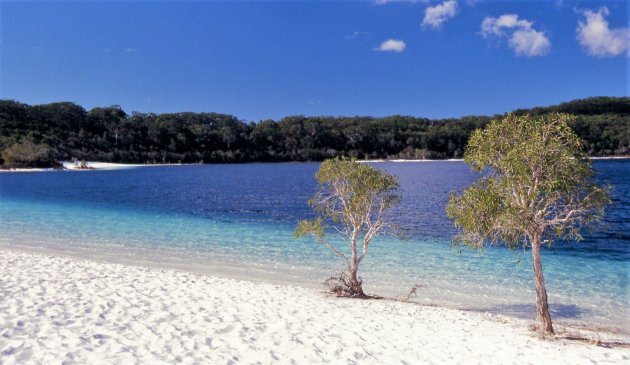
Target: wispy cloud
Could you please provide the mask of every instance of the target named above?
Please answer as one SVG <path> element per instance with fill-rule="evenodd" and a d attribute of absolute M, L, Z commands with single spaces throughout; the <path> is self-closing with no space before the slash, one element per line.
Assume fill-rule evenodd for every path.
<path fill-rule="evenodd" d="M 608 22 L 605 18 L 609 13 L 608 7 L 602 7 L 596 12 L 587 9 L 581 12 L 586 21 L 579 21 L 577 29 L 577 38 L 579 42 L 589 55 L 600 57 L 607 57 L 620 55 L 625 53 L 630 58 L 630 28 L 623 28 L 623 27 L 611 29 Z"/>
<path fill-rule="evenodd" d="M 434 6 L 430 6 L 425 9 L 425 14 L 422 23 L 422 28 L 428 28 L 437 29 L 441 28 L 442 24 L 448 20 L 456 15 L 458 6 L 457 1 L 453 0 L 447 0 L 440 4 Z"/>
<path fill-rule="evenodd" d="M 380 46 L 374 49 L 374 51 L 389 52 L 395 52 L 399 53 L 404 51 L 406 47 L 406 45 L 404 41 L 395 39 L 389 39 L 385 41 L 380 45 Z"/>
<path fill-rule="evenodd" d="M 374 0 L 374 3 L 377 5 L 383 5 L 391 3 L 399 2 L 418 3 L 427 3 L 431 1 L 429 0 Z"/>
<path fill-rule="evenodd" d="M 372 34 L 370 32 L 362 31 L 356 31 L 351 34 L 347 36 L 346 37 L 347 40 L 354 40 L 358 38 L 365 37 L 370 37 Z"/>
<path fill-rule="evenodd" d="M 497 18 L 493 17 L 489 17 L 485 18 L 482 22 L 481 29 L 481 34 L 486 38 L 493 36 L 501 36 L 505 34 L 505 30 L 508 30 L 514 28 L 527 29 L 531 29 L 533 23 L 529 21 L 522 19 L 520 21 L 518 15 L 514 14 L 504 14 Z"/>
<path fill-rule="evenodd" d="M 505 14 L 498 17 L 488 17 L 483 20 L 481 26 L 481 35 L 485 38 L 508 38 L 508 44 L 514 51 L 517 56 L 524 56 L 528 57 L 547 55 L 551 47 L 551 43 L 544 32 L 533 29 L 533 22 L 523 19 L 519 19 L 518 15 L 514 14 Z"/>
<path fill-rule="evenodd" d="M 130 47 L 129 47 L 125 49 L 125 52 L 129 53 L 133 53 L 136 52 L 136 48 Z"/>

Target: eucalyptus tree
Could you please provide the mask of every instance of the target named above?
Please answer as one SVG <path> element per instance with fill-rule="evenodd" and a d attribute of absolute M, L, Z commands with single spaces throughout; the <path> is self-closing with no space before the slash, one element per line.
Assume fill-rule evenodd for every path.
<path fill-rule="evenodd" d="M 371 166 L 358 163 L 354 160 L 336 158 L 325 160 L 321 165 L 315 176 L 318 183 L 318 189 L 308 203 L 317 214 L 317 218 L 310 220 L 303 220 L 299 222 L 294 232 L 295 239 L 311 234 L 320 243 L 328 247 L 333 253 L 342 258 L 348 269 L 348 278 L 343 291 L 350 296 L 364 297 L 361 280 L 358 275 L 359 265 L 368 253 L 369 245 L 377 235 L 393 231 L 394 226 L 391 217 L 391 209 L 401 201 L 401 196 L 397 194 L 398 184 L 395 177 Z M 348 240 L 350 253 L 337 247 L 327 239 L 327 234 L 331 231 Z"/>
<path fill-rule="evenodd" d="M 544 335 L 554 333 L 548 303 L 540 251 L 542 246 L 551 246 L 555 239 L 570 240 L 581 240 L 581 228 L 599 222 L 603 217 L 605 205 L 610 202 L 608 188 L 598 186 L 593 180 L 593 172 L 590 161 L 584 152 L 583 144 L 570 127 L 571 115 L 554 113 L 536 117 L 508 115 L 504 119 L 492 121 L 485 129 L 473 131 L 464 155 L 464 161 L 472 166 L 473 171 L 484 172 L 484 176 L 464 190 L 462 194 L 451 194 L 447 207 L 447 215 L 460 230 L 454 241 L 470 247 L 481 249 L 487 244 L 505 244 L 512 248 L 531 247 L 536 298 L 536 310 L 540 333 Z"/>

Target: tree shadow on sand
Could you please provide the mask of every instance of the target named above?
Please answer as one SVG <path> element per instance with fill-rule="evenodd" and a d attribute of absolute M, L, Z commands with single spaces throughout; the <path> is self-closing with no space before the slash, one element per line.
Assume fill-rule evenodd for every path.
<path fill-rule="evenodd" d="M 505 315 L 528 319 L 536 316 L 536 309 L 535 304 L 531 304 L 512 304 L 498 305 L 490 307 L 476 308 L 472 308 L 473 311 L 488 312 L 496 314 Z M 550 312 L 553 318 L 572 319 L 580 318 L 588 314 L 592 314 L 591 310 L 582 308 L 573 304 L 549 304 Z"/>
<path fill-rule="evenodd" d="M 614 340 L 602 340 L 599 335 L 600 332 L 617 333 L 624 333 L 619 329 L 614 329 L 601 327 L 585 326 L 573 328 L 565 327 L 561 326 L 560 330 L 556 333 L 555 339 L 581 342 L 602 347 L 611 348 L 630 348 L 630 344 L 624 340 L 620 341 Z M 536 317 L 535 304 L 522 304 L 500 305 L 485 307 L 470 308 L 469 310 L 479 312 L 486 312 L 524 319 L 532 319 Z M 582 308 L 573 304 L 550 304 L 549 309 L 554 320 L 559 319 L 576 319 L 593 314 L 593 310 Z M 576 328 L 585 329 L 592 332 L 581 332 L 576 330 Z"/>

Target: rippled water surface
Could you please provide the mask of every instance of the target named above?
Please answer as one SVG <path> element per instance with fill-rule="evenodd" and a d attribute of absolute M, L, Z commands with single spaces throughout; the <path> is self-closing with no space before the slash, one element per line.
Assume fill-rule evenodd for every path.
<path fill-rule="evenodd" d="M 0 173 L 0 244 L 7 246 L 19 246 L 117 261 L 145 263 L 212 273 L 314 286 L 341 266 L 336 257 L 309 239 L 294 241 L 291 234 L 296 221 L 312 215 L 306 201 L 315 189 L 314 174 L 319 164 L 260 164 L 151 167 L 105 171 L 27 173 Z M 443 213 L 448 193 L 465 187 L 477 178 L 463 162 L 378 163 L 373 165 L 397 175 L 405 199 L 396 212 L 397 221 L 412 238 L 404 241 L 388 238 L 376 240 L 361 269 L 367 292 L 403 296 L 416 283 L 421 284 L 416 301 L 533 318 L 534 295 L 529 253 L 496 247 L 482 253 L 452 250 L 449 245 L 454 229 Z M 559 243 L 543 252 L 543 262 L 553 315 L 559 320 L 625 328 L 629 326 L 630 214 L 630 160 L 594 162 L 599 181 L 614 185 L 614 204 L 607 212 L 608 226 L 604 232 L 587 233 L 581 243 Z"/>

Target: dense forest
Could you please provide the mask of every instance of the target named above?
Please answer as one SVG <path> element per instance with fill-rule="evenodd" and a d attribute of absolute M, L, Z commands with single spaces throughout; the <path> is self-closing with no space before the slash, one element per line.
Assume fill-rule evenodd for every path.
<path fill-rule="evenodd" d="M 454 119 L 434 120 L 407 116 L 371 117 L 318 117 L 290 116 L 277 121 L 270 120 L 246 123 L 231 115 L 187 112 L 158 114 L 133 112 L 129 115 L 118 106 L 97 107 L 88 111 L 71 101 L 39 105 L 30 105 L 10 100 L 0 100 L 0 162 L 5 167 L 36 167 L 53 166 L 58 160 L 83 160 L 134 163 L 212 163 L 266 161 L 316 161 L 335 156 L 350 156 L 362 159 L 440 159 L 461 157 L 469 135 L 474 129 L 482 127 L 492 119 L 500 116 L 470 116 Z M 630 97 L 596 97 L 572 101 L 553 106 L 515 110 L 516 114 L 539 114 L 561 112 L 575 115 L 574 130 L 585 141 L 587 152 L 593 156 L 630 155 Z"/>

